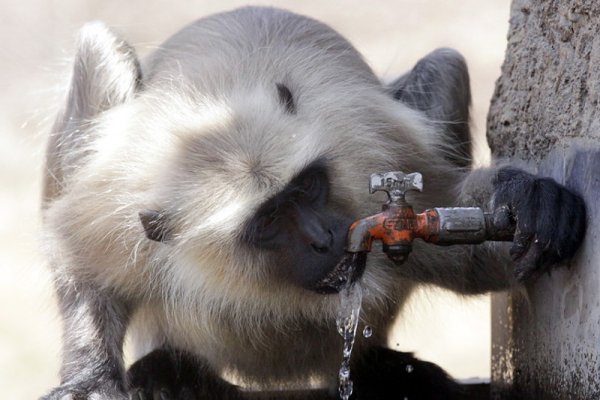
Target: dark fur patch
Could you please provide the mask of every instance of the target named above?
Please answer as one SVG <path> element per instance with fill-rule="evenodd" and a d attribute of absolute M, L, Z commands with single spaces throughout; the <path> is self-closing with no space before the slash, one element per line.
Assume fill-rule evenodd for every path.
<path fill-rule="evenodd" d="M 207 364 L 198 358 L 186 352 L 170 349 L 160 349 L 152 352 L 133 364 L 128 372 L 128 380 L 130 384 L 129 394 L 133 400 L 158 398 L 173 400 L 178 399 L 220 399 L 227 400 L 240 399 L 241 397 L 237 388 L 223 380 L 215 373 L 208 368 Z"/>
<path fill-rule="evenodd" d="M 287 112 L 291 114 L 296 114 L 296 105 L 292 94 L 289 88 L 283 84 L 279 83 L 276 84 L 280 103 L 284 106 Z"/>
<path fill-rule="evenodd" d="M 550 266 L 573 257 L 583 239 L 586 228 L 586 212 L 585 205 L 581 197 L 553 180 L 548 178 L 541 178 L 511 167 L 500 169 L 494 181 L 495 190 L 494 199 L 494 207 L 508 206 L 512 216 L 516 223 L 516 231 L 510 254 L 517 264 L 515 274 L 520 281 L 549 270 Z"/>
<path fill-rule="evenodd" d="M 351 399 L 393 399 L 446 400 L 456 400 L 462 398 L 460 385 L 450 378 L 444 370 L 435 364 L 417 359 L 410 353 L 399 352 L 384 348 L 375 348 L 368 351 L 352 368 L 352 372 L 354 384 L 354 393 Z"/>
<path fill-rule="evenodd" d="M 147 238 L 154 241 L 161 242 L 165 241 L 169 239 L 169 232 L 167 228 L 166 218 L 164 214 L 158 211 L 147 209 L 139 212 L 139 217 L 145 232 Z"/>
<path fill-rule="evenodd" d="M 455 49 L 441 48 L 432 52 L 420 60 L 411 71 L 397 79 L 390 86 L 393 97 L 412 108 L 422 111 L 437 125 L 441 126 L 446 132 L 450 147 L 443 149 L 446 158 L 462 168 L 470 165 L 472 148 L 469 121 L 469 110 L 471 98 L 468 69 L 465 60 Z"/>

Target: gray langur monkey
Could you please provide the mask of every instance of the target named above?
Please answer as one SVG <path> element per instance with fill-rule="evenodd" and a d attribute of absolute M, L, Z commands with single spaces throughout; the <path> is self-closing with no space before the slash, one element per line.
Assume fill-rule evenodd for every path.
<path fill-rule="evenodd" d="M 43 207 L 44 237 L 64 324 L 64 345 L 60 384 L 45 399 L 199 398 L 204 399 L 289 398 L 335 398 L 341 345 L 334 321 L 339 304 L 338 293 L 323 294 L 317 288 L 341 259 L 350 222 L 379 211 L 382 197 L 371 197 L 365 187 L 370 173 L 396 170 L 421 172 L 427 181 L 426 192 L 409 197 L 416 209 L 452 205 L 508 206 L 518 225 L 512 249 L 495 245 L 439 247 L 416 242 L 412 256 L 400 268 L 379 254 L 372 254 L 359 281 L 364 289 L 362 323 L 373 327 L 373 337 L 356 342 L 352 370 L 356 399 L 386 398 L 390 390 L 401 398 L 440 399 L 457 398 L 461 389 L 437 366 L 385 348 L 386 335 L 410 293 L 419 284 L 435 284 L 467 295 L 504 289 L 573 255 L 585 232 L 585 208 L 580 197 L 550 179 L 540 178 L 508 165 L 470 170 L 469 104 L 470 94 L 467 68 L 461 55 L 450 49 L 435 50 L 393 84 L 382 84 L 352 46 L 328 26 L 308 18 L 277 9 L 249 7 L 200 19 L 173 36 L 141 63 L 132 48 L 99 22 L 86 25 L 80 32 L 70 89 L 64 106 L 55 123 L 48 145 Z M 127 373 L 122 356 L 126 331 L 134 341 L 137 361 Z M 408 362 L 415 367 L 411 375 L 401 373 Z M 309 382 L 320 390 L 303 390 Z M 222 377 L 235 377 L 235 385 Z"/>

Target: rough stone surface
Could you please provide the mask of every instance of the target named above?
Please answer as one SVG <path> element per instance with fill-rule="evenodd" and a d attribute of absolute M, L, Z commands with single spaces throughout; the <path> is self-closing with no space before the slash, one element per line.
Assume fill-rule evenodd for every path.
<path fill-rule="evenodd" d="M 588 209 L 589 217 L 585 243 L 576 256 L 568 265 L 557 268 L 552 273 L 526 286 L 523 291 L 494 294 L 492 300 L 492 398 L 500 400 L 545 400 L 558 399 L 581 400 L 600 399 L 600 249 L 597 245 L 600 235 L 600 225 L 597 217 L 600 212 L 600 152 L 574 144 L 567 150 L 558 149 L 550 153 L 539 165 L 539 174 L 549 176 L 584 195 Z"/>
<path fill-rule="evenodd" d="M 600 92 L 600 2 L 593 0 L 514 0 L 512 4 L 507 48 L 501 77 L 497 82 L 488 117 L 488 141 L 495 156 L 540 160 L 554 148 L 563 146 L 571 138 L 587 138 L 598 142 L 600 138 L 600 110 L 598 106 Z"/>
<path fill-rule="evenodd" d="M 567 267 L 557 268 L 552 274 L 527 285 L 523 290 L 492 296 L 492 398 L 500 400 L 567 400 L 600 399 L 600 248 L 597 244 L 600 237 L 600 117 L 598 103 L 600 92 L 600 2 L 569 0 L 513 0 L 507 50 L 501 77 L 498 81 L 488 117 L 488 139 L 494 156 L 532 160 L 541 175 L 550 176 L 583 195 L 588 208 L 588 228 L 584 245 Z"/>

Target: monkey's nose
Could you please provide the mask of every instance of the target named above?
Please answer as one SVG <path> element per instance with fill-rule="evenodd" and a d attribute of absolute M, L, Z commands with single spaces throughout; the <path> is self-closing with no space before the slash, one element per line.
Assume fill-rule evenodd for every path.
<path fill-rule="evenodd" d="M 334 237 L 333 236 L 333 232 L 329 229 L 324 236 L 318 239 L 314 238 L 311 246 L 316 253 L 323 254 L 329 252 L 333 242 Z"/>

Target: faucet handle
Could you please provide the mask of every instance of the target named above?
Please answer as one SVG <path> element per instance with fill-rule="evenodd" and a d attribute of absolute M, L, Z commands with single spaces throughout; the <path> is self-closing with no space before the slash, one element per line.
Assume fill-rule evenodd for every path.
<path fill-rule="evenodd" d="M 388 202 L 398 204 L 405 202 L 405 193 L 411 190 L 422 192 L 423 188 L 423 184 L 422 175 L 418 172 L 407 174 L 400 171 L 394 171 L 396 172 L 376 173 L 370 175 L 369 188 L 369 192 L 372 194 L 378 191 L 383 191 L 387 193 L 390 201 Z"/>

